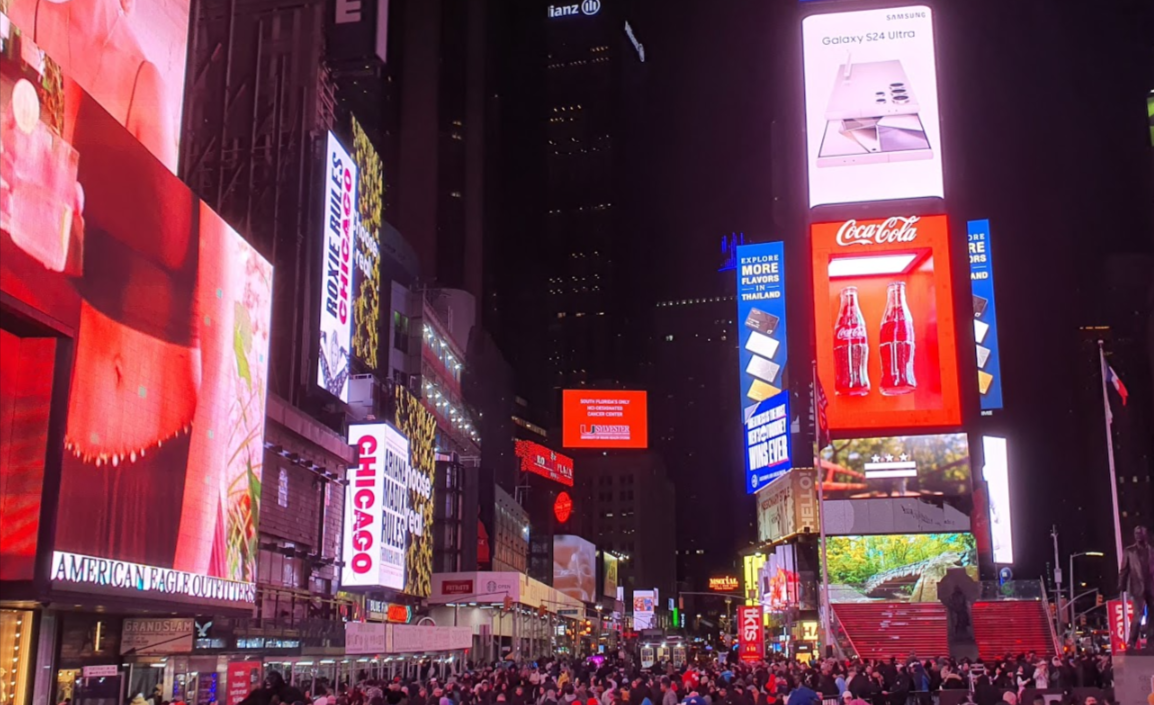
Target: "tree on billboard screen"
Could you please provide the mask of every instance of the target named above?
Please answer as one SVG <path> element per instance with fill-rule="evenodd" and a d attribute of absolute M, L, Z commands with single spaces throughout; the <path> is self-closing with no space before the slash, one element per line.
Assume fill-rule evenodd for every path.
<path fill-rule="evenodd" d="M 833 601 L 892 600 L 919 602 L 936 602 L 936 586 L 950 568 L 964 567 L 976 578 L 976 545 L 973 535 L 968 533 L 922 534 L 828 537 L 827 542 L 827 564 L 830 584 L 837 589 Z"/>

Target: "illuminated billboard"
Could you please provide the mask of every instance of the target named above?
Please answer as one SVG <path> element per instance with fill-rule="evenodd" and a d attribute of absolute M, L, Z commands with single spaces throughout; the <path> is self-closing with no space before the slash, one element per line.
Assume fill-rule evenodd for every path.
<path fill-rule="evenodd" d="M 363 366 L 374 370 L 378 368 L 380 344 L 381 290 L 380 255 L 383 214 L 384 181 L 382 160 L 355 116 L 351 121 L 353 152 L 357 182 L 355 191 L 357 212 L 354 257 L 356 272 L 353 300 L 352 343 L 352 354 Z"/>
<path fill-rule="evenodd" d="M 402 591 L 405 585 L 405 557 L 409 518 L 407 482 L 410 473 L 408 440 L 389 424 L 363 424 L 349 427 L 348 441 L 356 449 L 358 457 L 356 466 L 348 470 L 344 521 L 343 566 L 341 574 L 342 587 L 382 587 Z"/>
<path fill-rule="evenodd" d="M 515 454 L 520 459 L 521 471 L 538 475 L 555 481 L 567 486 L 572 487 L 574 483 L 573 476 L 573 459 L 566 456 L 535 442 L 526 440 L 516 440 L 515 445 Z"/>
<path fill-rule="evenodd" d="M 564 594 L 580 601 L 590 603 L 597 602 L 596 579 L 596 548 L 591 542 L 574 535 L 555 535 L 553 539 L 553 587 Z"/>
<path fill-rule="evenodd" d="M 657 598 L 657 592 L 654 590 L 634 590 L 632 599 L 633 615 L 633 626 L 635 630 L 647 629 L 652 627 L 654 620 L 655 606 Z"/>
<path fill-rule="evenodd" d="M 834 441 L 832 446 L 822 449 L 820 455 L 823 469 L 822 486 L 825 500 L 855 500 L 889 498 L 923 498 L 936 501 L 944 497 L 963 497 L 971 492 L 971 461 L 966 434 L 943 434 L 920 436 L 901 436 Z"/>
<path fill-rule="evenodd" d="M 61 469 L 58 513 L 51 576 L 56 589 L 106 593 L 144 593 L 179 601 L 252 602 L 254 594 L 271 310 L 272 266 L 205 205 L 120 123 L 47 58 L 35 52 L 5 52 L 0 67 L 0 134 L 4 155 L 0 171 L 6 191 L 0 205 L 0 289 L 74 339 Z M 4 361 L 5 376 L 33 372 L 23 358 Z M 69 122 L 61 122 L 65 95 L 77 102 Z M 26 78 L 43 70 L 56 80 L 33 82 Z M 47 425 L 23 431 L 47 439 Z"/>
<path fill-rule="evenodd" d="M 739 382 L 745 457 L 745 492 L 753 493 L 790 469 L 789 400 L 787 363 L 788 351 L 786 324 L 784 245 L 780 242 L 742 245 L 736 248 L 737 296 L 737 314 L 739 325 Z"/>
<path fill-rule="evenodd" d="M 855 203 L 943 196 L 942 142 L 940 133 L 932 15 L 929 6 L 912 6 L 811 15 L 802 22 L 809 202 L 810 208 L 826 204 Z"/>
<path fill-rule="evenodd" d="M 828 395 L 827 420 L 833 434 L 856 430 L 957 426 L 961 420 L 952 289 L 946 215 L 935 215 L 821 223 L 811 225 L 815 323 L 818 374 Z"/>
<path fill-rule="evenodd" d="M 765 643 L 763 621 L 763 612 L 761 606 L 753 606 L 741 605 L 737 609 L 739 656 L 743 662 L 759 662 L 765 658 Z"/>
<path fill-rule="evenodd" d="M 434 521 L 433 491 L 436 473 L 436 441 L 437 427 L 434 415 L 411 392 L 399 386 L 394 389 L 395 403 L 395 426 L 407 440 L 410 455 L 407 492 L 410 521 L 405 554 L 406 578 L 404 592 L 417 597 L 428 597 L 431 590 L 433 561 Z"/>
<path fill-rule="evenodd" d="M 647 393 L 643 391 L 603 390 L 563 390 L 562 426 L 563 446 L 567 448 L 646 448 L 648 444 L 647 413 Z"/>
<path fill-rule="evenodd" d="M 980 407 L 984 412 L 1003 408 L 997 316 L 995 301 L 992 256 L 990 249 L 990 225 L 988 220 L 968 221 L 968 250 L 974 317 L 974 326 Z"/>
<path fill-rule="evenodd" d="M 603 562 L 603 587 L 602 594 L 607 597 L 614 598 L 617 593 L 619 570 L 619 560 L 617 556 L 606 551 L 602 552 Z"/>
<path fill-rule="evenodd" d="M 323 249 L 320 266 L 321 283 L 319 289 L 320 326 L 318 352 L 317 384 L 344 402 L 348 402 L 348 384 L 350 368 L 353 291 L 356 267 L 353 254 L 358 215 L 358 167 L 332 133 L 328 133 L 325 167 L 326 178 L 324 184 L 325 193 Z"/>
<path fill-rule="evenodd" d="M 815 471 L 811 468 L 796 468 L 758 491 L 756 495 L 758 538 L 759 542 L 772 542 L 791 536 L 799 532 L 813 532 L 817 530 L 817 481 Z"/>
<path fill-rule="evenodd" d="M 38 58 L 45 52 L 62 72 L 110 115 L 171 172 L 176 172 L 180 139 L 189 23 L 189 0 L 159 0 L 143 3 L 92 2 L 77 6 L 67 2 L 44 2 L 37 0 L 16 0 L 4 4 L 12 24 L 0 17 L 4 43 L 15 42 L 16 48 L 5 55 L 20 57 L 32 75 L 45 85 L 61 81 L 61 76 Z M 46 116 L 49 124 L 63 116 L 64 104 L 46 104 L 45 108 L 56 115 Z"/>
<path fill-rule="evenodd" d="M 988 488 L 989 523 L 994 564 L 1010 564 L 1014 562 L 1011 503 L 1008 475 L 1008 457 L 1006 439 L 989 436 L 983 436 L 983 455 L 984 459 L 983 476 Z"/>
<path fill-rule="evenodd" d="M 937 585 L 950 568 L 963 568 L 977 581 L 977 553 L 973 535 L 968 533 L 828 537 L 826 550 L 831 602 L 895 601 L 906 602 L 938 602 Z"/>

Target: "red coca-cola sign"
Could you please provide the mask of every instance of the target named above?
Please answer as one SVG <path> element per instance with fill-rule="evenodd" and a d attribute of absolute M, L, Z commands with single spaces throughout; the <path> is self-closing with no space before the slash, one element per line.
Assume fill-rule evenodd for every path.
<path fill-rule="evenodd" d="M 899 217 L 895 216 L 881 221 L 859 221 L 852 219 L 845 221 L 838 230 L 836 240 L 839 246 L 901 243 L 913 243 L 917 237 L 917 227 L 920 217 L 916 216 Z"/>
<path fill-rule="evenodd" d="M 474 584 L 472 580 L 445 580 L 442 582 L 441 595 L 465 595 L 472 594 L 474 590 L 473 586 Z"/>

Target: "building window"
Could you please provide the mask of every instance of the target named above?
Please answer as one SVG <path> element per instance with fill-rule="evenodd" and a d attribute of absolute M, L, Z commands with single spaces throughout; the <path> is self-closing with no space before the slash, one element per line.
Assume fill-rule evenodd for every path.
<path fill-rule="evenodd" d="M 287 470 L 281 467 L 278 474 L 277 497 L 277 502 L 280 507 L 288 508 L 289 500 L 289 483 Z"/>
<path fill-rule="evenodd" d="M 409 350 L 409 327 L 410 319 L 398 311 L 394 311 L 393 321 L 394 335 L 394 348 L 406 354 Z"/>

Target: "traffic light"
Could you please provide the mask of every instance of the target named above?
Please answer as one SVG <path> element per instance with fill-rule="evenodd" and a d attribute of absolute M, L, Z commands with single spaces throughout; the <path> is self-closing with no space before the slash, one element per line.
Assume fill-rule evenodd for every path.
<path fill-rule="evenodd" d="M 1096 597 L 1096 606 L 1102 606 L 1104 603 L 1104 596 L 1100 593 L 1098 593 Z"/>

